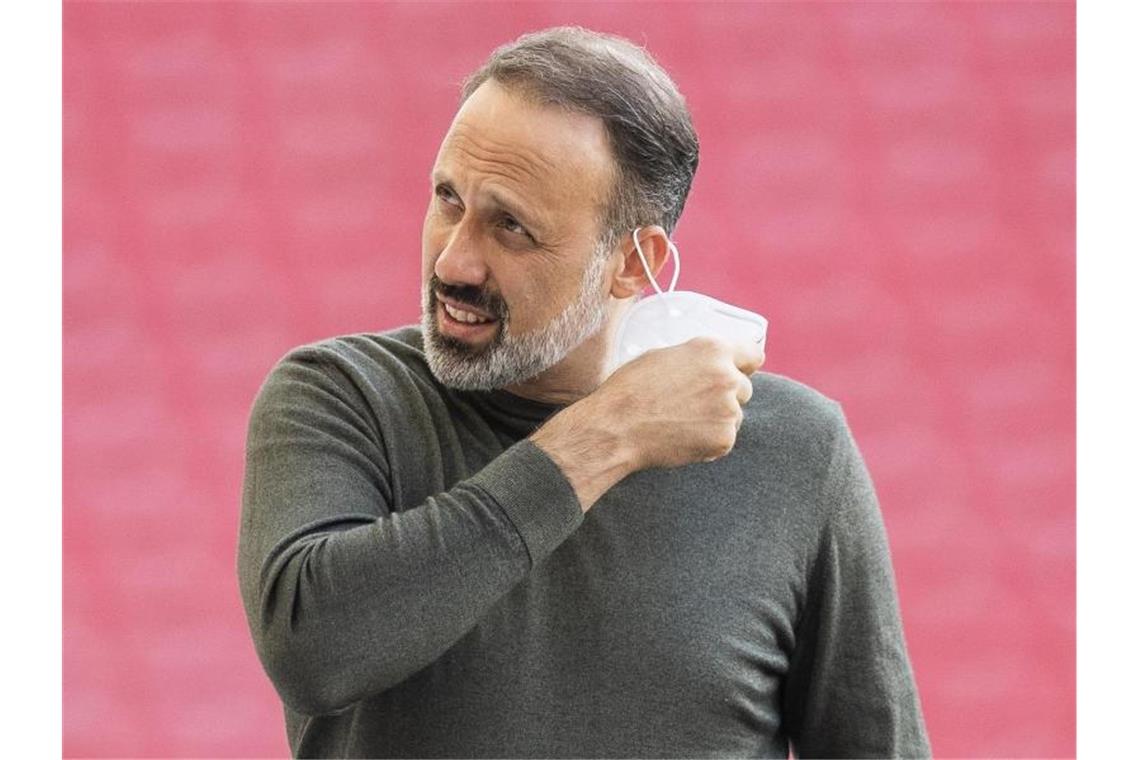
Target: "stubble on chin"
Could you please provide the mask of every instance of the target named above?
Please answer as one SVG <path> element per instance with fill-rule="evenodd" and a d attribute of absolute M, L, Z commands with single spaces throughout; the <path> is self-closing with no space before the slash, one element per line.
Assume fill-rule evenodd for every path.
<path fill-rule="evenodd" d="M 437 380 L 446 386 L 461 390 L 487 390 L 497 387 L 498 378 L 494 366 L 496 353 L 503 342 L 507 321 L 501 321 L 493 338 L 483 346 L 475 347 L 461 340 L 443 334 L 438 325 L 438 302 L 427 283 L 423 291 L 421 325 L 425 355 L 430 369 Z"/>
<path fill-rule="evenodd" d="M 564 359 L 572 350 L 595 334 L 604 323 L 605 295 L 602 291 L 605 261 L 597 256 L 586 268 L 575 300 L 545 326 L 523 335 L 512 334 L 509 312 L 505 314 L 495 335 L 488 344 L 477 349 L 441 333 L 437 321 L 436 299 L 429 283 L 425 283 L 422 300 L 422 324 L 425 353 L 431 371 L 443 385 L 462 390 L 492 390 L 522 383 L 535 377 Z"/>

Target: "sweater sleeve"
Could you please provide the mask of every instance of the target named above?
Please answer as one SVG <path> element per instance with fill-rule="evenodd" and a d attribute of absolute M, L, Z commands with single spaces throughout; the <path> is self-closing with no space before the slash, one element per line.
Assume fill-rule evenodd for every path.
<path fill-rule="evenodd" d="M 931 751 L 905 643 L 886 534 L 876 495 L 861 456 L 837 405 L 831 455 L 824 486 L 823 522 L 806 596 L 806 606 L 796 630 L 796 644 L 784 692 L 784 712 L 787 730 L 796 757 L 930 757 Z"/>
<path fill-rule="evenodd" d="M 582 521 L 581 507 L 571 486 L 551 459 L 526 438 L 508 449 L 479 472 L 418 504 L 393 504 L 384 446 L 364 399 L 329 366 L 286 358 L 270 373 L 253 406 L 248 433 L 238 563 L 240 588 L 255 647 L 266 671 L 286 706 L 308 716 L 337 712 L 366 697 L 383 692 L 438 659 L 538 562 L 570 535 Z"/>

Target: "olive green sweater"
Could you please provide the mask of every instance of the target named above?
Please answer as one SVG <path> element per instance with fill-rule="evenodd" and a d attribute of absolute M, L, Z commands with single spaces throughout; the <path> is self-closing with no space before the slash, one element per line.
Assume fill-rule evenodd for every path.
<path fill-rule="evenodd" d="M 426 366 L 418 327 L 342 337 L 293 350 L 273 369 L 257 397 L 250 420 L 238 564 L 241 590 L 256 649 L 284 704 L 288 740 L 295 756 L 392 757 L 787 757 L 789 742 L 798 756 L 927 756 L 930 751 L 902 631 L 886 536 L 871 482 L 838 405 L 801 384 L 772 374 L 758 373 L 735 449 L 716 462 L 637 472 L 616 485 L 585 515 L 562 471 L 526 437 L 560 407 L 497 392 L 456 392 L 437 383 Z"/>

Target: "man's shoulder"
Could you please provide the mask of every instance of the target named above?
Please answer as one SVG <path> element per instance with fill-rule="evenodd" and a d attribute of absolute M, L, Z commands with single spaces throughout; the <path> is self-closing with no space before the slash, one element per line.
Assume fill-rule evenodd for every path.
<path fill-rule="evenodd" d="M 796 420 L 800 422 L 832 424 L 837 417 L 842 415 L 840 404 L 820 391 L 804 383 L 782 375 L 766 372 L 757 372 L 751 377 L 754 392 L 748 406 L 751 411 L 774 420 Z"/>
<path fill-rule="evenodd" d="M 326 383 L 330 381 L 343 387 L 372 388 L 384 392 L 413 385 L 421 388 L 435 383 L 424 355 L 421 328 L 417 325 L 408 325 L 389 330 L 338 335 L 298 346 L 288 351 L 276 362 L 267 379 L 267 385 L 278 379 L 287 378 L 291 381 Z"/>
<path fill-rule="evenodd" d="M 753 395 L 745 409 L 745 425 L 752 439 L 764 448 L 775 447 L 788 454 L 811 459 L 828 458 L 835 444 L 845 434 L 846 422 L 841 405 L 835 400 L 802 382 L 774 373 L 760 372 L 752 375 Z"/>
<path fill-rule="evenodd" d="M 278 364 L 293 362 L 330 365 L 346 369 L 369 370 L 401 368 L 417 371 L 426 369 L 421 329 L 416 325 L 408 325 L 379 332 L 363 332 L 334 336 L 298 346 L 290 350 L 279 360 Z"/>

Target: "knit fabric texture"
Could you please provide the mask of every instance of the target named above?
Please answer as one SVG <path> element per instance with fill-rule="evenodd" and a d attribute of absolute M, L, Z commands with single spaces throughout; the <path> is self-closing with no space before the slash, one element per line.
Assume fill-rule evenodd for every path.
<path fill-rule="evenodd" d="M 283 702 L 289 746 L 296 757 L 788 757 L 789 747 L 799 757 L 927 757 L 930 749 L 903 634 L 885 528 L 870 478 L 838 404 L 802 384 L 768 372 L 753 375 L 754 392 L 732 453 L 714 462 L 637 472 L 610 489 L 586 515 L 558 466 L 527 437 L 562 407 L 499 392 L 454 391 L 439 384 L 428 369 L 418 326 L 335 338 L 294 349 L 273 368 L 254 402 L 249 429 L 238 556 L 240 589 L 257 654 Z"/>

